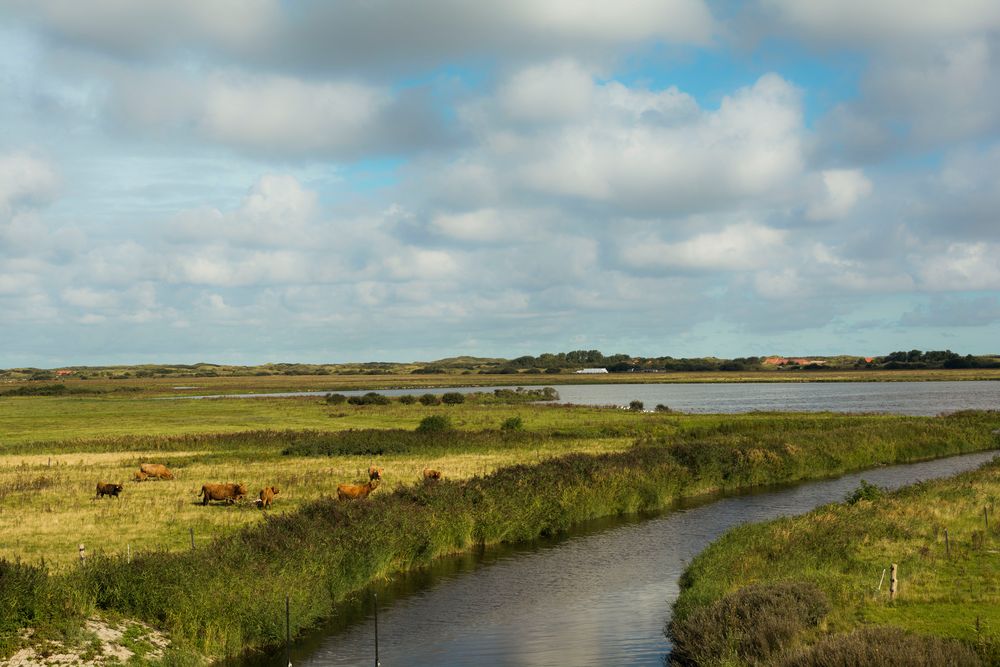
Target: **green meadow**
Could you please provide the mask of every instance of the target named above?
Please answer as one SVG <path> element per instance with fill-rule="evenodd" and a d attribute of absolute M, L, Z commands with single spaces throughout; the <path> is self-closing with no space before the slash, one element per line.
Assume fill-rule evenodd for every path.
<path fill-rule="evenodd" d="M 691 415 L 527 402 L 525 394 L 484 392 L 457 403 L 423 404 L 417 387 L 412 398 L 354 404 L 315 397 L 277 399 L 153 400 L 145 392 L 4 397 L 0 417 L 0 564 L 5 599 L 0 600 L 0 656 L 36 641 L 86 642 L 85 619 L 134 619 L 167 634 L 172 645 L 162 660 L 199 663 L 250 647 L 274 645 L 283 638 L 283 599 L 289 593 L 295 602 L 293 632 L 312 626 L 346 596 L 373 581 L 446 555 L 497 542 L 514 542 L 557 532 L 586 519 L 664 507 L 684 497 L 820 477 L 872 466 L 996 448 L 1000 414 L 970 412 L 941 417 L 820 414 Z M 207 482 L 244 482 L 253 498 L 264 485 L 281 490 L 270 512 L 259 511 L 252 502 L 200 506 L 198 491 Z M 366 481 L 369 465 L 384 467 L 384 481 L 366 502 L 344 503 L 335 500 L 338 483 Z M 175 479 L 138 482 L 129 480 L 142 462 L 165 463 Z M 120 498 L 94 498 L 97 481 L 123 483 Z M 420 477 L 425 466 L 442 470 L 445 481 L 427 485 Z M 79 564 L 78 544 L 86 545 L 87 562 Z"/>

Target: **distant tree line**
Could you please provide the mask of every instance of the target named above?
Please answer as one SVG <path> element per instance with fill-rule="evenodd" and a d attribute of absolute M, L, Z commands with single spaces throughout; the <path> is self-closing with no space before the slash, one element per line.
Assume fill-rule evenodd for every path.
<path fill-rule="evenodd" d="M 961 369 L 1000 368 L 1000 359 L 989 357 L 978 357 L 970 354 L 963 356 L 950 350 L 936 351 L 923 351 L 915 349 L 908 351 L 897 351 L 873 360 L 872 365 L 887 369 L 931 369 L 936 368 Z"/>

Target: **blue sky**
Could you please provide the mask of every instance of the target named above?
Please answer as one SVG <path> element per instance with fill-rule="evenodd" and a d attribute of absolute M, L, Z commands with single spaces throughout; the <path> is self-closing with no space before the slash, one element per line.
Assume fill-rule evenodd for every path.
<path fill-rule="evenodd" d="M 414 360 L 465 354 L 506 357 L 580 348 L 645 355 L 880 354 L 914 348 L 995 354 L 1000 326 L 1000 5 L 988 0 L 912 3 L 895 0 L 759 0 L 740 3 L 693 0 L 621 0 L 616 3 L 522 0 L 506 3 L 280 0 L 97 0 L 86 4 L 47 0 L 0 0 L 0 361 L 0 367 L 111 363 Z"/>

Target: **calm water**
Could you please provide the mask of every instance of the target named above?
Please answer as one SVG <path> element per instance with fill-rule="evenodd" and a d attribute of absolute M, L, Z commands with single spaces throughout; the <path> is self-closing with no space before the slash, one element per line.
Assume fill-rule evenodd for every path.
<path fill-rule="evenodd" d="M 863 479 L 891 488 L 972 469 L 993 457 L 991 452 L 922 463 L 884 467 L 838 478 L 708 500 L 657 514 L 594 522 L 558 539 L 540 541 L 515 548 L 501 548 L 441 561 L 436 565 L 373 589 L 379 596 L 380 657 L 382 666 L 500 665 L 504 666 L 593 665 L 661 665 L 670 648 L 662 632 L 678 592 L 678 578 L 688 562 L 720 534 L 737 525 L 805 512 L 819 505 L 840 500 Z M 293 665 L 372 665 L 374 630 L 370 593 L 340 608 L 326 627 L 292 647 Z M 281 655 L 233 664 L 282 665 Z M 881 570 L 872 569 L 871 584 L 876 587 Z"/>
<path fill-rule="evenodd" d="M 967 409 L 987 409 L 1000 410 L 1000 381 L 943 381 L 937 382 L 767 383 L 715 384 L 633 384 L 555 385 L 562 402 L 587 405 L 626 405 L 633 400 L 642 400 L 647 410 L 662 404 L 683 412 L 716 413 L 736 413 L 756 411 L 801 411 L 882 412 L 916 415 L 930 415 Z M 426 389 L 378 390 L 383 394 L 393 396 L 408 394 L 485 391 L 492 391 L 494 387 L 451 387 Z M 328 392 L 296 392 L 277 394 L 250 394 L 227 396 L 231 398 L 252 398 L 307 396 L 321 396 Z M 365 390 L 338 392 L 347 395 L 361 395 Z"/>

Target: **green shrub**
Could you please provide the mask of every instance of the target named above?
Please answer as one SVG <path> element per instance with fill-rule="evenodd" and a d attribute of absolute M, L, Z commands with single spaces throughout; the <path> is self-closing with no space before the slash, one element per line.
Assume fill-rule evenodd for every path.
<path fill-rule="evenodd" d="M 465 402 L 465 395 L 459 392 L 449 392 L 442 395 L 441 399 L 444 404 L 454 405 L 455 404 L 461 404 Z"/>
<path fill-rule="evenodd" d="M 634 411 L 643 411 L 644 405 L 642 401 L 638 400 L 632 400 L 629 404 L 629 410 Z"/>
<path fill-rule="evenodd" d="M 672 664 L 684 667 L 725 663 L 761 664 L 782 651 L 799 632 L 816 626 L 829 611 L 829 603 L 821 590 L 812 583 L 802 582 L 781 582 L 748 586 L 727 595 L 711 604 L 700 607 L 685 618 L 675 618 L 667 629 L 673 642 Z"/>
<path fill-rule="evenodd" d="M 409 394 L 401 395 L 398 399 L 399 403 L 406 405 L 411 405 L 417 403 L 417 397 Z"/>
<path fill-rule="evenodd" d="M 347 402 L 348 398 L 346 395 L 338 393 L 331 393 L 326 395 L 326 404 L 337 405 Z"/>
<path fill-rule="evenodd" d="M 874 501 L 884 496 L 885 492 L 882 488 L 874 484 L 869 483 L 862 478 L 858 487 L 852 492 L 845 497 L 845 502 L 853 505 L 862 500 L 869 501 Z"/>
<path fill-rule="evenodd" d="M 659 413 L 667 413 L 672 412 L 671 408 L 664 404 L 656 404 L 655 411 Z"/>
<path fill-rule="evenodd" d="M 391 399 L 388 397 L 376 392 L 369 392 L 360 396 L 352 396 L 346 400 L 348 403 L 354 405 L 387 405 L 391 404 Z"/>
<path fill-rule="evenodd" d="M 523 429 L 523 419 L 519 416 L 514 416 L 506 419 L 501 425 L 501 430 L 506 431 L 519 431 Z"/>
<path fill-rule="evenodd" d="M 428 406 L 438 405 L 441 403 L 441 399 L 435 394 L 428 393 L 423 395 L 419 398 L 419 402 L 423 405 Z"/>
<path fill-rule="evenodd" d="M 979 667 L 984 663 L 971 648 L 958 640 L 912 634 L 896 628 L 886 627 L 873 627 L 830 636 L 807 648 L 801 649 L 776 662 L 779 667 L 867 667 L 871 666 L 886 667 Z"/>
<path fill-rule="evenodd" d="M 451 419 L 445 415 L 431 415 L 422 419 L 416 430 L 419 432 L 438 432 L 449 431 L 453 429 Z"/>

